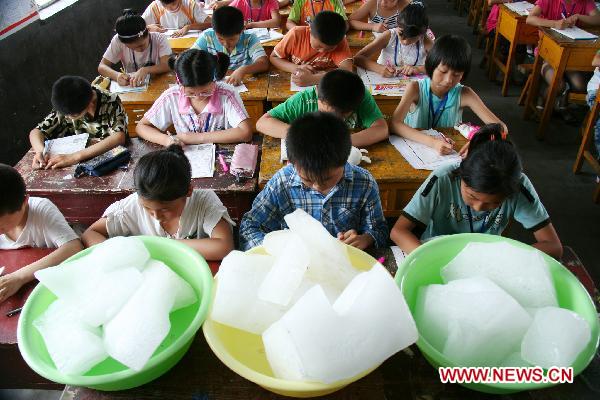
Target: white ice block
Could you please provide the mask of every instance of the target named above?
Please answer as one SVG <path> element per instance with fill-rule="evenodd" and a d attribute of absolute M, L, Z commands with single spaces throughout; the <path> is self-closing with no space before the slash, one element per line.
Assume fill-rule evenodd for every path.
<path fill-rule="evenodd" d="M 301 209 L 296 209 L 295 211 L 283 217 L 291 231 L 299 236 L 305 244 L 310 253 L 310 263 L 307 271 L 306 276 L 314 281 L 331 286 L 341 292 L 347 285 L 359 272 L 352 266 L 347 253 L 346 247 L 342 242 L 330 235 L 320 222 Z"/>
<path fill-rule="evenodd" d="M 421 289 L 418 296 L 415 317 L 420 334 L 435 347 L 442 352 L 451 360 L 459 366 L 496 366 L 511 353 L 517 350 L 520 342 L 532 319 L 519 303 L 496 284 L 487 278 L 472 278 L 455 280 L 445 285 L 430 285 Z"/>
<path fill-rule="evenodd" d="M 271 269 L 275 259 L 271 256 L 246 253 L 238 251 L 233 251 L 223 259 L 217 276 L 215 297 L 212 306 L 210 318 L 217 322 L 253 333 L 260 334 L 283 315 L 285 308 L 258 298 L 258 289 Z"/>
<path fill-rule="evenodd" d="M 418 336 L 414 322 L 405 301 L 393 279 L 381 265 L 377 264 L 368 272 L 361 273 L 355 278 L 332 306 L 321 287 L 317 285 L 308 290 L 282 318 L 271 326 L 263 335 L 267 357 L 276 376 L 286 379 L 319 381 L 329 383 L 353 377 L 378 365 L 393 354 L 415 342 Z"/>
<path fill-rule="evenodd" d="M 104 343 L 109 355 L 126 366 L 136 371 L 141 371 L 158 347 L 166 337 L 170 329 L 169 314 L 175 303 L 177 287 L 176 283 L 172 276 L 173 272 L 160 267 L 160 264 L 155 264 L 155 267 L 144 273 L 144 279 L 141 285 L 117 315 L 104 326 Z"/>
<path fill-rule="evenodd" d="M 293 238 L 297 238 L 299 237 L 288 229 L 284 230 L 273 231 L 266 234 L 263 240 L 263 246 L 266 252 L 271 255 L 275 257 L 279 256 L 282 253 L 286 243 Z"/>
<path fill-rule="evenodd" d="M 86 324 L 78 318 L 78 313 L 74 308 L 67 305 L 63 300 L 57 299 L 48 308 L 44 313 L 34 320 L 33 324 L 43 337 L 47 349 L 57 369 L 62 373 L 68 375 L 82 375 L 108 357 L 102 341 L 100 328 L 94 328 Z"/>
<path fill-rule="evenodd" d="M 521 355 L 520 351 L 512 353 L 510 355 L 500 362 L 499 366 L 502 367 L 531 367 L 532 365 L 526 361 L 521 357 Z"/>
<path fill-rule="evenodd" d="M 170 311 L 175 311 L 195 303 L 199 299 L 191 285 L 174 272 L 174 271 L 161 261 L 150 259 L 145 265 L 143 274 L 144 278 L 150 274 L 162 274 L 168 277 L 172 282 L 175 287 L 175 293 L 176 293 L 173 307 Z"/>
<path fill-rule="evenodd" d="M 496 243 L 470 243 L 447 265 L 443 268 L 441 274 L 445 283 L 453 280 L 480 276 L 489 278 L 511 295 L 524 307 L 532 307 L 557 306 L 556 294 L 552 278 L 547 264 L 540 251 L 533 249 L 527 249 L 515 246 L 509 243 L 502 242 Z"/>
<path fill-rule="evenodd" d="M 146 263 L 150 259 L 150 255 L 143 242 L 138 237 L 123 237 L 119 236 L 107 240 L 96 246 L 92 252 L 88 257 L 92 258 L 94 263 L 100 264 L 107 271 L 117 270 L 121 268 L 134 267 L 141 271 Z"/>
<path fill-rule="evenodd" d="M 308 250 L 301 239 L 297 235 L 291 234 L 283 246 L 282 253 L 277 256 L 273 265 L 258 289 L 258 299 L 282 306 L 288 306 L 288 305 L 301 284 L 310 261 Z"/>
<path fill-rule="evenodd" d="M 54 267 L 38 270 L 35 275 L 38 280 L 58 297 L 70 305 L 75 306 L 80 318 L 92 326 L 97 327 L 109 321 L 124 305 L 140 285 L 142 281 L 142 275 L 136 267 L 127 267 L 105 271 L 100 264 L 93 264 L 93 258 L 83 256 L 81 259 Z"/>
<path fill-rule="evenodd" d="M 562 367 L 570 367 L 581 352 L 587 345 L 591 338 L 591 331 L 588 322 L 576 313 L 569 310 L 556 307 L 546 307 L 539 309 L 536 313 L 532 323 L 525 335 L 521 344 L 521 354 L 524 359 L 532 364 L 546 368 L 553 366 Z"/>

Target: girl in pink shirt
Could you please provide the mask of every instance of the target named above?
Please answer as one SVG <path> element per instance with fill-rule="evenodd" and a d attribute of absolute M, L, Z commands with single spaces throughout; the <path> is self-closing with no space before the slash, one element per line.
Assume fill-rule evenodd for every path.
<path fill-rule="evenodd" d="M 529 13 L 526 22 L 531 25 L 539 27 L 562 29 L 575 26 L 583 27 L 600 25 L 600 16 L 593 0 L 537 0 L 534 7 Z M 567 122 L 571 122 L 575 119 L 566 112 L 567 101 L 568 97 L 568 91 L 572 90 L 576 92 L 585 92 L 587 83 L 591 74 L 577 71 L 567 71 L 564 76 L 565 80 L 561 89 L 561 94 L 558 104 L 559 111 Z M 545 61 L 542 67 L 541 72 L 548 86 L 553 79 L 554 71 Z M 547 94 L 547 86 L 543 92 L 544 99 Z"/>
<path fill-rule="evenodd" d="M 245 28 L 278 28 L 280 25 L 279 5 L 277 0 L 234 0 L 228 5 L 234 7 L 235 7 L 242 11 L 246 23 Z"/>

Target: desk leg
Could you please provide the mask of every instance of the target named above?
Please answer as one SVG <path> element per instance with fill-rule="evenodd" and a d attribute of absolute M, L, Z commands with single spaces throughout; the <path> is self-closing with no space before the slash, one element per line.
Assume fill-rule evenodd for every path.
<path fill-rule="evenodd" d="M 553 112 L 554 106 L 558 91 L 561 86 L 568 56 L 568 50 L 564 49 L 560 57 L 560 62 L 557 68 L 555 68 L 554 75 L 551 83 L 550 84 L 546 100 L 536 135 L 538 140 L 542 140 L 545 135 L 545 130 Z"/>
<path fill-rule="evenodd" d="M 543 63 L 543 59 L 539 55 L 536 55 L 533 67 L 531 74 L 531 81 L 527 95 L 525 103 L 525 107 L 523 117 L 524 119 L 528 119 L 535 107 L 535 104 L 534 104 L 538 94 L 541 76 L 541 67 Z"/>
<path fill-rule="evenodd" d="M 514 60 L 516 56 L 516 49 L 517 45 L 516 42 L 516 38 L 518 38 L 520 33 L 518 28 L 513 36 L 513 40 L 509 40 L 509 51 L 506 62 L 505 66 L 505 70 L 503 82 L 502 89 L 501 93 L 503 97 L 506 97 L 507 91 L 511 76 L 511 72 Z"/>
<path fill-rule="evenodd" d="M 488 79 L 493 81 L 495 80 L 496 68 L 496 56 L 498 48 L 499 37 L 500 35 L 497 29 L 496 30 L 494 36 L 494 41 L 493 43 L 492 52 L 490 56 L 488 67 Z"/>
<path fill-rule="evenodd" d="M 599 102 L 595 101 L 593 106 L 590 110 L 588 114 L 586 122 L 584 128 L 583 135 L 581 143 L 573 168 L 573 173 L 579 173 L 582 166 L 585 155 L 590 145 L 591 139 L 594 134 L 594 128 L 596 123 L 596 119 L 598 115 L 599 106 Z"/>

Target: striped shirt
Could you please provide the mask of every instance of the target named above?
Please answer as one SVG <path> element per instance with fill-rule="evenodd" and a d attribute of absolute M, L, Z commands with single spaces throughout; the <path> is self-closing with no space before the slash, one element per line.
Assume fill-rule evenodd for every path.
<path fill-rule="evenodd" d="M 240 36 L 239 40 L 232 52 L 228 53 L 224 46 L 218 40 L 216 34 L 212 28 L 204 31 L 199 37 L 192 47 L 193 48 L 206 51 L 212 54 L 219 52 L 227 54 L 230 59 L 229 70 L 236 70 L 237 68 L 255 63 L 260 57 L 266 57 L 266 54 L 256 35 L 243 31 Z"/>
<path fill-rule="evenodd" d="M 232 86 L 218 81 L 215 90 L 208 103 L 198 115 L 191 105 L 190 100 L 182 94 L 179 86 L 174 86 L 163 92 L 146 113 L 145 118 L 157 128 L 162 131 L 173 125 L 177 133 L 184 133 L 189 132 L 198 133 L 218 131 L 236 127 L 243 121 L 249 118 L 240 96 Z"/>
<path fill-rule="evenodd" d="M 103 139 L 116 132 L 124 132 L 127 136 L 127 116 L 124 108 L 118 95 L 93 87 L 97 95 L 96 109 L 93 116 L 86 115 L 78 119 L 74 120 L 54 110 L 41 122 L 35 127 L 43 133 L 45 139 L 53 139 L 83 133 L 88 133 L 91 138 Z"/>
<path fill-rule="evenodd" d="M 304 185 L 292 164 L 280 169 L 270 180 L 254 200 L 251 210 L 244 215 L 240 227 L 240 246 L 244 250 L 260 245 L 268 232 L 287 228 L 284 216 L 300 208 L 322 223 L 325 228 L 335 237 L 339 233 L 354 229 L 360 234 L 368 233 L 372 236 L 376 247 L 386 246 L 388 235 L 387 224 L 383 214 L 377 183 L 368 171 L 360 167 L 346 163 L 343 178 L 325 195 Z"/>
<path fill-rule="evenodd" d="M 382 23 L 386 26 L 387 29 L 392 29 L 398 26 L 397 22 L 397 18 L 400 12 L 398 9 L 393 15 L 386 17 L 379 15 L 379 0 L 377 2 L 375 13 L 372 17 L 370 17 L 369 23 L 373 23 L 377 24 Z"/>

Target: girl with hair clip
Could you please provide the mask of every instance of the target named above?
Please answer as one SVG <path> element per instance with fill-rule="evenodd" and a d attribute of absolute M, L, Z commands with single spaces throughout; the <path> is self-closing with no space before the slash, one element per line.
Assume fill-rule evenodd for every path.
<path fill-rule="evenodd" d="M 182 53 L 177 58 L 171 57 L 169 64 L 176 74 L 177 85 L 166 90 L 154 103 L 137 125 L 136 131 L 142 139 L 165 146 L 175 143 L 190 144 L 213 143 L 234 143 L 250 141 L 252 137 L 253 127 L 240 96 L 234 87 L 220 81 L 224 78 L 229 66 L 229 57 L 221 52 L 214 55 L 202 50 L 190 49 Z M 173 136 L 166 129 L 173 125 L 177 134 Z"/>
<path fill-rule="evenodd" d="M 368 70 L 376 72 L 385 77 L 392 77 L 400 74 L 411 75 L 425 73 L 425 61 L 426 55 L 433 45 L 433 41 L 426 35 L 428 27 L 428 18 L 424 6 L 420 3 L 410 3 L 398 16 L 398 27 L 385 32 L 357 53 L 354 58 L 354 64 Z M 378 52 L 381 52 L 376 62 L 372 61 L 372 56 Z"/>
<path fill-rule="evenodd" d="M 101 75 L 109 78 L 122 86 L 138 86 L 144 83 L 147 75 L 159 74 L 169 71 L 168 59 L 172 52 L 167 37 L 159 33 L 149 32 L 143 18 L 130 9 L 126 9 L 116 22 L 115 26 L 116 34 L 112 39 L 98 66 L 98 71 Z M 122 66 L 122 72 L 116 71 L 112 67 L 121 61 Z"/>
<path fill-rule="evenodd" d="M 451 140 L 432 137 L 420 131 L 440 127 L 453 127 L 462 121 L 462 109 L 468 107 L 485 123 L 500 123 L 506 132 L 506 126 L 486 106 L 477 94 L 469 87 L 463 86 L 460 82 L 468 76 L 471 64 L 471 48 L 464 38 L 454 35 L 446 35 L 436 40 L 425 60 L 425 68 L 428 78 L 417 81 L 410 82 L 407 86 L 404 94 L 392 117 L 391 131 L 399 135 L 426 145 L 435 149 L 441 154 L 450 154 L 453 150 L 453 144 Z"/>
<path fill-rule="evenodd" d="M 490 124 L 482 127 L 472 138 L 467 155 L 459 164 L 447 164 L 436 169 L 420 187 L 404 210 L 391 231 L 391 238 L 405 253 L 410 253 L 424 241 L 437 236 L 471 232 L 501 235 L 511 219 L 518 221 L 526 229 L 532 232 L 536 241 L 533 246 L 558 259 L 562 254 L 562 245 L 547 213 L 529 179 L 522 171 L 521 161 L 513 144 L 507 140 L 500 124 Z M 419 239 L 412 231 L 416 227 L 425 228 L 424 232 Z"/>
<path fill-rule="evenodd" d="M 190 246 L 208 260 L 222 260 L 234 247 L 233 237 L 231 225 L 235 225 L 228 214 L 227 210 L 213 190 L 193 189 L 191 183 L 191 166 L 181 147 L 176 145 L 172 145 L 167 148 L 149 153 L 143 156 L 136 165 L 134 172 L 135 193 L 110 205 L 99 220 L 92 224 L 82 235 L 82 239 L 88 247 L 112 237 L 121 236 L 147 235 L 164 237 L 180 241 Z"/>

